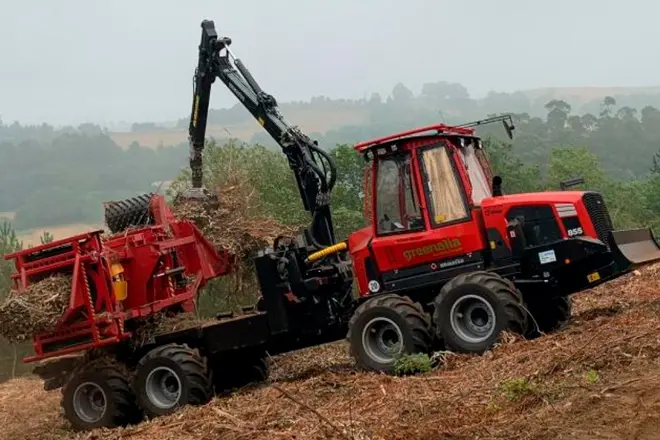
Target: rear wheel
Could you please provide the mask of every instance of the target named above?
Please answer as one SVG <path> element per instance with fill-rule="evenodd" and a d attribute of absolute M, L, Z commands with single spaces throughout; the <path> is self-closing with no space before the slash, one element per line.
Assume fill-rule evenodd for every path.
<path fill-rule="evenodd" d="M 137 404 L 129 383 L 128 372 L 122 365 L 107 359 L 100 359 L 88 363 L 82 366 L 74 372 L 70 380 L 63 386 L 61 404 L 65 417 L 76 431 L 85 431 L 104 427 L 111 428 L 139 423 L 142 418 L 142 413 Z"/>
<path fill-rule="evenodd" d="M 566 325 L 570 319 L 572 312 L 571 298 L 569 296 L 547 297 L 541 296 L 537 297 L 527 298 L 525 305 L 527 309 L 533 318 L 530 322 L 529 329 L 526 335 L 529 338 L 535 338 L 545 333 L 553 332 L 560 329 Z"/>
<path fill-rule="evenodd" d="M 506 330 L 523 334 L 527 326 L 527 316 L 524 310 L 521 295 L 511 282 L 494 273 L 483 271 L 460 274 L 443 286 L 435 301 L 434 321 L 437 337 L 442 340 L 448 349 L 456 352 L 481 354 L 490 348 L 497 340 L 502 331 Z"/>
<path fill-rule="evenodd" d="M 349 323 L 349 331 L 347 337 L 350 344 L 350 351 L 358 366 L 365 369 L 391 373 L 394 368 L 394 364 L 398 356 L 402 354 L 428 353 L 432 342 L 430 318 L 418 303 L 414 303 L 410 298 L 396 295 L 385 295 L 368 300 L 357 308 Z"/>
<path fill-rule="evenodd" d="M 142 358 L 139 364 L 135 381 L 134 388 L 138 394 L 138 401 L 148 417 L 156 417 L 169 414 L 186 405 L 202 405 L 210 401 L 213 395 L 212 378 L 205 358 L 196 350 L 192 349 L 185 345 L 171 344 L 155 348 Z"/>

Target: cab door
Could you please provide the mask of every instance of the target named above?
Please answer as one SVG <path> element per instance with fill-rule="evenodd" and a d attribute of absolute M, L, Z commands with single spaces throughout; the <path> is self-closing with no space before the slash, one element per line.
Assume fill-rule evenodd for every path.
<path fill-rule="evenodd" d="M 433 272 L 472 262 L 473 252 L 483 249 L 483 239 L 472 217 L 461 179 L 450 151 L 443 142 L 429 146 L 400 153 L 396 156 L 379 157 L 376 170 L 374 223 L 375 235 L 371 245 L 373 255 L 384 283 L 405 277 L 423 277 L 429 270 Z"/>

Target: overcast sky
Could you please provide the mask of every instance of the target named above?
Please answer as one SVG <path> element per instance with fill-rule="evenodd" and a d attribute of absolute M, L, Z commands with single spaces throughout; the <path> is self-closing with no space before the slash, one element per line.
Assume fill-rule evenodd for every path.
<path fill-rule="evenodd" d="M 233 52 L 245 62 L 264 89 L 280 101 L 306 100 L 315 95 L 354 98 L 377 92 L 387 95 L 396 82 L 402 81 L 417 93 L 424 82 L 443 80 L 462 82 L 476 98 L 491 90 L 506 91 L 558 85 L 645 86 L 660 85 L 660 57 L 658 53 L 660 4 L 647 0 L 556 0 L 549 2 L 525 0 L 282 0 L 278 1 L 174 0 L 38 0 L 22 1 L 0 0 L 0 114 L 5 122 L 76 124 L 86 121 L 105 123 L 116 121 L 162 121 L 187 116 L 191 107 L 192 75 L 195 67 L 201 19 L 214 19 L 219 33 L 233 38 Z M 212 107 L 231 107 L 237 100 L 219 84 L 212 100 Z"/>

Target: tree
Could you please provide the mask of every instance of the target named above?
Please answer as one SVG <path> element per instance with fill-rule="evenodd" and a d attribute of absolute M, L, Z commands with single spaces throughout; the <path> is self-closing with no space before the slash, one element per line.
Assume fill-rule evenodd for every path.
<path fill-rule="evenodd" d="M 50 233 L 47 231 L 43 231 L 41 238 L 40 236 L 40 241 L 42 245 L 45 244 L 47 244 L 53 242 L 54 238 L 54 236 Z"/>
<path fill-rule="evenodd" d="M 622 120 L 627 121 L 634 119 L 635 119 L 637 111 L 636 109 L 626 106 L 619 108 L 616 113 L 616 117 Z"/>
<path fill-rule="evenodd" d="M 566 125 L 568 115 L 571 110 L 571 106 L 563 100 L 551 100 L 544 106 L 549 112 L 547 116 L 547 122 L 550 129 L 554 131 L 560 131 L 564 129 Z"/>
<path fill-rule="evenodd" d="M 559 147 L 553 149 L 550 155 L 550 162 L 546 180 L 546 187 L 549 189 L 558 189 L 560 182 L 571 178 L 580 177 L 584 178 L 585 182 L 585 187 L 602 191 L 607 180 L 607 176 L 602 170 L 597 156 L 583 147 L 578 148 L 564 147 Z"/>
<path fill-rule="evenodd" d="M 590 113 L 587 113 L 580 116 L 580 122 L 583 127 L 588 131 L 593 131 L 597 128 L 598 122 L 598 118 Z"/>
<path fill-rule="evenodd" d="M 610 96 L 606 96 L 603 101 L 601 105 L 601 109 L 600 116 L 602 118 L 607 118 L 611 117 L 613 110 L 614 106 L 616 106 L 616 99 Z"/>
<path fill-rule="evenodd" d="M 413 92 L 409 89 L 402 83 L 397 83 L 392 91 L 392 97 L 393 101 L 399 105 L 404 104 L 408 104 L 413 98 Z"/>
<path fill-rule="evenodd" d="M 0 255 L 3 255 L 21 250 L 23 247 L 23 243 L 18 238 L 11 224 L 5 220 L 0 225 Z M 0 299 L 4 297 L 8 292 L 11 286 L 11 280 L 10 276 L 13 270 L 13 264 L 9 261 L 0 258 Z"/>

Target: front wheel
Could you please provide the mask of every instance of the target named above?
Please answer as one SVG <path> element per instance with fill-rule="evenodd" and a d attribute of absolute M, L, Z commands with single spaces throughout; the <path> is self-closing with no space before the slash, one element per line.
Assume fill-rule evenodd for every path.
<path fill-rule="evenodd" d="M 400 354 L 428 353 L 432 342 L 430 318 L 418 303 L 415 303 L 407 297 L 395 295 L 385 295 L 370 299 L 358 307 L 354 313 L 349 323 L 348 339 L 351 353 L 359 367 L 364 369 L 389 373 L 393 372 L 395 361 Z"/>
<path fill-rule="evenodd" d="M 438 338 L 442 340 L 448 349 L 456 352 L 481 354 L 489 349 L 497 340 L 502 331 L 507 330 L 523 334 L 527 326 L 527 316 L 524 309 L 521 295 L 511 282 L 494 273 L 483 271 L 460 274 L 444 285 L 435 301 L 434 322 Z"/>

